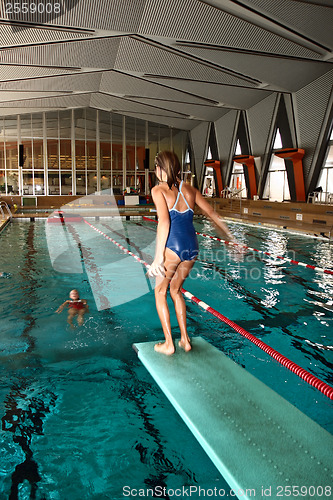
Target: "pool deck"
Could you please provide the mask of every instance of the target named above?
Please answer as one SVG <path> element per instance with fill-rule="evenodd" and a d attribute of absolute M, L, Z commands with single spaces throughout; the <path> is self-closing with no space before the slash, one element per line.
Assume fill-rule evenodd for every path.
<path fill-rule="evenodd" d="M 90 212 L 88 209 L 84 209 L 80 213 L 77 209 L 70 212 L 72 212 L 87 218 L 91 217 L 96 219 L 100 217 L 124 217 L 128 219 L 132 217 L 140 217 L 144 216 L 155 217 L 156 212 L 152 212 L 148 210 L 142 211 L 144 210 L 130 209 L 130 208 L 123 211 L 109 211 L 94 209 Z M 32 212 L 17 213 L 13 214 L 13 219 L 28 219 L 33 220 L 37 218 L 39 219 L 43 218 L 46 219 L 52 212 L 48 213 L 44 212 Z"/>
<path fill-rule="evenodd" d="M 207 200 L 221 216 L 234 221 L 251 224 L 295 231 L 300 233 L 323 237 L 327 239 L 333 238 L 333 206 L 316 204 L 285 202 L 269 202 L 265 200 L 261 200 L 255 201 L 251 200 L 237 199 L 207 198 Z"/>
<path fill-rule="evenodd" d="M 289 222 L 279 223 L 274 219 L 263 217 L 258 221 L 258 218 L 252 217 L 251 216 L 244 218 L 238 217 L 233 214 L 228 215 L 224 213 L 224 217 L 228 220 L 256 226 L 260 226 L 296 232 L 307 235 L 317 236 L 321 236 L 326 239 L 333 239 L 333 227 L 328 228 L 327 226 L 321 225 L 319 224 L 314 227 L 313 224 L 307 223 L 300 223 L 300 224 Z"/>
<path fill-rule="evenodd" d="M 291 203 L 287 202 L 279 203 L 274 203 L 263 200 L 256 201 L 235 199 L 207 198 L 207 200 L 221 216 L 231 221 L 245 223 L 252 225 L 283 229 L 326 239 L 333 239 L 333 206 L 302 203 Z M 156 212 L 151 205 L 144 206 L 110 207 L 86 206 L 75 206 L 66 208 L 70 212 L 87 217 L 95 217 L 95 221 L 100 217 L 124 217 L 128 220 L 135 217 L 147 216 L 151 218 L 156 217 Z M 13 214 L 13 218 L 18 218 L 34 220 L 48 217 L 55 208 L 43 206 L 35 209 L 32 206 L 30 212 L 20 213 L 21 207 Z"/>

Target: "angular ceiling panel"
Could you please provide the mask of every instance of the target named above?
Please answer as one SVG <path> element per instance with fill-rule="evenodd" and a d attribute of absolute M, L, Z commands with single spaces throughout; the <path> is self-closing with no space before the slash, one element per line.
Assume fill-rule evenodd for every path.
<path fill-rule="evenodd" d="M 40 98 L 28 100 L 24 101 L 0 102 L 0 107 L 9 107 L 16 108 L 22 107 L 23 103 L 26 107 L 26 112 L 28 112 L 30 107 L 41 108 L 47 107 L 48 108 L 69 108 L 82 107 L 89 106 L 90 100 L 90 94 L 81 94 L 83 95 L 57 96 L 44 98 Z"/>
<path fill-rule="evenodd" d="M 12 46 L 17 46 L 31 44 L 52 42 L 59 41 L 66 41 L 76 39 L 83 39 L 86 37 L 91 36 L 91 33 L 85 33 L 84 31 L 58 30 L 52 29 L 51 27 L 47 28 L 33 27 L 27 27 L 14 30 L 10 24 L 0 24 L 0 48 Z"/>
<path fill-rule="evenodd" d="M 60 69 L 52 68 L 47 68 L 31 66 L 0 65 L 0 81 L 17 80 L 28 78 L 32 78 L 45 76 L 56 75 L 60 75 L 73 72 L 73 70 Z"/>
<path fill-rule="evenodd" d="M 60 0 L 61 11 L 21 14 L 5 13 L 6 2 L 0 2 L 0 115 L 60 108 L 93 107 L 108 110 L 176 128 L 188 130 L 206 122 L 217 121 L 232 109 L 249 109 L 264 100 L 281 92 L 295 93 L 319 78 L 329 79 L 333 60 L 331 27 L 332 17 L 332 0 L 167 0 Z"/>
<path fill-rule="evenodd" d="M 7 90 L 38 91 L 50 91 L 53 89 L 60 92 L 65 91 L 72 92 L 90 91 L 94 92 L 99 90 L 101 80 L 103 72 L 90 72 L 92 73 L 72 74 L 54 77 L 32 78 L 24 80 L 18 80 L 7 82 L 0 82 L 0 90 Z"/>
<path fill-rule="evenodd" d="M 1 91 L 0 94 L 1 103 L 18 100 L 19 101 L 26 100 L 30 100 L 31 96 L 30 92 L 11 92 Z M 53 92 L 48 91 L 50 92 L 36 92 L 34 97 L 37 99 L 39 98 L 52 97 L 56 96 L 58 92 L 52 91 Z M 59 94 L 63 95 L 63 92 L 59 92 Z"/>
<path fill-rule="evenodd" d="M 319 58 L 317 53 L 301 45 L 269 31 L 238 17 L 234 16 L 223 10 L 223 4 L 220 9 L 206 3 L 195 0 L 155 0 L 148 0 L 140 28 L 140 33 L 144 35 L 151 35 L 170 38 L 178 40 L 185 40 L 255 51 L 278 54 L 286 54 L 293 56 Z M 280 11 L 285 7 L 280 5 Z"/>
<path fill-rule="evenodd" d="M 19 13 L 15 14 L 13 8 L 1 6 L 1 18 L 11 21 L 14 31 L 19 23 L 48 24 L 52 25 L 73 27 L 80 28 L 132 32 L 136 32 L 138 28 L 145 4 L 145 0 L 128 0 L 124 1 L 114 0 L 59 0 L 60 8 L 54 6 L 54 2 L 49 2 L 53 7 L 53 9 L 40 7 L 35 13 L 33 8 L 29 8 L 28 13 L 23 13 L 23 9 L 20 9 Z M 41 3 L 43 7 L 47 2 L 36 2 L 36 4 Z"/>
<path fill-rule="evenodd" d="M 184 54 L 177 53 L 170 49 L 163 48 L 132 38 L 123 38 L 120 45 L 117 59 L 115 64 L 115 68 L 121 71 L 134 71 L 152 75 L 160 75 L 166 77 L 170 77 L 187 78 L 195 80 L 237 85 L 256 86 L 258 82 L 252 81 L 252 78 L 239 78 L 217 67 L 191 59 Z"/>
<path fill-rule="evenodd" d="M 168 117 L 152 115 L 148 114 L 132 113 L 129 111 L 125 113 L 123 112 L 118 112 L 121 114 L 142 120 L 148 120 L 153 123 L 157 123 L 163 125 L 173 128 L 183 130 L 190 130 L 201 122 L 193 120 L 178 118 L 168 118 Z"/>
<path fill-rule="evenodd" d="M 321 5 L 317 2 L 312 3 L 295 0 L 285 0 L 282 7 L 281 1 L 273 0 L 245 0 L 245 3 L 279 21 L 286 26 L 290 26 L 310 38 L 316 38 L 318 42 L 326 46 L 332 50 L 333 46 L 332 28 L 333 24 L 333 4 L 331 0 L 328 1 L 326 6 Z"/>
<path fill-rule="evenodd" d="M 10 64 L 24 64 L 40 66 L 47 66 L 82 68 L 113 68 L 120 42 L 120 38 L 115 38 L 105 38 L 76 41 L 65 43 L 57 43 L 46 45 L 38 45 L 12 49 L 0 50 L 0 62 Z"/>
<path fill-rule="evenodd" d="M 238 109 L 246 109 L 250 107 L 266 97 L 271 93 L 265 90 L 253 89 L 250 91 L 246 88 L 231 86 L 215 84 L 204 82 L 198 82 L 190 80 L 184 80 L 164 79 L 163 83 L 171 87 L 206 98 L 209 98 L 214 100 L 222 106 L 230 107 L 234 107 Z"/>
<path fill-rule="evenodd" d="M 331 64 L 319 61 L 307 60 L 299 60 L 292 58 L 287 58 L 279 57 L 278 59 L 270 56 L 232 52 L 222 50 L 198 47 L 182 47 L 183 50 L 192 55 L 202 58 L 219 65 L 224 65 L 232 71 L 238 72 L 242 71 L 254 78 L 259 78 L 263 82 L 278 90 L 280 89 L 293 92 L 304 86 L 315 78 L 320 76 L 330 70 Z"/>
<path fill-rule="evenodd" d="M 101 80 L 100 89 L 101 92 L 116 94 L 121 94 L 128 97 L 141 97 L 161 99 L 172 101 L 207 104 L 207 102 L 212 102 L 211 100 L 202 98 L 180 91 L 175 90 L 166 86 L 161 83 L 152 83 L 143 78 L 140 78 L 114 71 L 107 72 L 104 72 Z"/>
<path fill-rule="evenodd" d="M 39 113 L 49 111 L 54 111 L 54 107 L 50 108 L 46 107 L 44 108 L 34 107 L 30 106 L 28 111 L 26 107 L 18 107 L 14 109 L 5 107 L 0 107 L 0 115 L 1 117 L 5 117 L 15 112 L 16 115 L 21 114 L 19 115 L 24 115 L 28 113 Z"/>
<path fill-rule="evenodd" d="M 93 107 L 99 107 L 102 109 L 118 112 L 124 112 L 128 111 L 132 113 L 145 113 L 157 116 L 165 116 L 172 117 L 187 118 L 187 115 L 184 113 L 178 112 L 173 112 L 166 109 L 159 108 L 152 106 L 139 103 L 133 101 L 128 99 L 116 97 L 100 93 L 92 94 L 90 105 Z"/>
<path fill-rule="evenodd" d="M 199 105 L 191 104 L 179 101 L 173 102 L 160 100 L 139 98 L 135 101 L 138 102 L 154 106 L 157 108 L 167 109 L 175 111 L 180 111 L 198 120 L 203 121 L 215 121 L 222 116 L 225 109 L 206 105 Z"/>

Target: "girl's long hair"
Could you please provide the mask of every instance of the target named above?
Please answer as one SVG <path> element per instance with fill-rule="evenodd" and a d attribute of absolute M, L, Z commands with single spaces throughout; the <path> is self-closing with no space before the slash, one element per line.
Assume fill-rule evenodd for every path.
<path fill-rule="evenodd" d="M 179 160 L 177 156 L 174 152 L 168 151 L 163 151 L 157 154 L 155 159 L 155 163 L 163 169 L 167 174 L 167 183 L 170 189 L 173 185 L 179 188 L 179 183 L 177 178 L 180 172 L 180 164 Z"/>

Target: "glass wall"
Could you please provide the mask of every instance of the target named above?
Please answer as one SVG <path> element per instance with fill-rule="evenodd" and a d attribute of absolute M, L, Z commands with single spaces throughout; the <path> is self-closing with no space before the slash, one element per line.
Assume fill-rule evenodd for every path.
<path fill-rule="evenodd" d="M 280 202 L 290 200 L 290 195 L 289 186 L 285 164 L 284 160 L 278 157 L 273 154 L 269 168 L 264 192 L 263 193 L 263 198 L 271 201 L 275 201 Z"/>
<path fill-rule="evenodd" d="M 322 192 L 318 194 L 318 198 L 325 202 L 329 203 L 333 203 L 333 131 L 332 131 L 328 147 L 327 156 L 318 181 L 318 187 L 322 187 Z"/>
<path fill-rule="evenodd" d="M 211 196 L 216 195 L 215 185 L 214 176 L 214 171 L 212 167 L 206 167 L 205 169 L 204 184 L 203 182 L 202 194 L 208 197 L 213 197 Z"/>
<path fill-rule="evenodd" d="M 282 149 L 283 145 L 279 128 L 277 128 L 274 142 L 273 147 L 273 151 L 269 168 L 267 176 L 265 188 L 263 194 L 263 198 L 272 201 L 276 201 L 281 202 L 290 200 L 290 195 L 289 186 L 285 164 L 284 160 L 274 155 L 274 150 Z"/>
<path fill-rule="evenodd" d="M 244 169 L 243 164 L 234 161 L 233 163 L 232 172 L 230 180 L 230 186 L 224 189 L 227 189 L 230 196 L 234 196 L 243 198 L 247 198 L 247 189 L 245 179 Z M 237 142 L 235 151 L 235 155 L 240 155 L 242 154 L 240 141 L 238 139 Z"/>
<path fill-rule="evenodd" d="M 178 155 L 183 166 L 188 142 L 188 133 L 165 126 L 148 122 L 134 118 L 91 108 L 85 109 L 61 110 L 7 117 L 0 119 L 0 192 L 7 194 L 32 195 L 86 195 L 108 189 L 115 194 L 122 194 L 128 192 L 147 194 L 155 182 L 154 169 L 154 159 L 156 154 L 163 149 L 173 149 Z M 19 166 L 19 151 L 23 149 L 23 160 Z"/>
<path fill-rule="evenodd" d="M 247 198 L 247 189 L 245 179 L 244 169 L 243 165 L 236 162 L 233 163 L 233 168 L 230 181 L 230 191 L 233 195 L 244 198 Z"/>

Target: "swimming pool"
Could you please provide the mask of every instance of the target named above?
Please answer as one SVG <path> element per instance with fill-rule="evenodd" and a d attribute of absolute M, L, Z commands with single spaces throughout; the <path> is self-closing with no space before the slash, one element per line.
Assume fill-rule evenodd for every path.
<path fill-rule="evenodd" d="M 174 489 L 186 485 L 199 485 L 203 488 L 228 488 L 223 479 L 139 361 L 131 347 L 132 343 L 162 339 L 161 329 L 155 309 L 153 291 L 143 271 L 136 276 L 134 286 L 124 273 L 132 269 L 129 256 L 125 258 L 117 247 L 85 225 L 66 229 L 69 252 L 59 252 L 51 262 L 44 221 L 15 222 L 1 233 L 1 264 L 4 271 L 11 273 L 11 279 L 1 279 L 0 390 L 2 429 L 1 435 L 0 498 L 72 499 L 123 499 L 123 487 L 146 488 L 159 485 Z M 215 241 L 199 237 L 200 256 L 186 284 L 186 289 L 307 370 L 332 385 L 333 351 L 320 346 L 332 346 L 332 276 L 292 265 L 282 260 L 248 252 L 243 263 L 234 261 L 226 247 Z M 333 403 L 318 391 L 277 363 L 251 343 L 187 300 L 189 334 L 202 336 L 331 432 Z M 283 255 L 324 268 L 332 267 L 332 247 L 326 242 L 271 229 L 255 228 L 240 224 L 231 224 L 230 228 L 239 240 L 248 246 L 262 249 L 274 255 Z M 153 254 L 156 225 L 139 219 L 115 224 L 114 220 L 92 220 L 94 225 L 146 260 Z M 90 305 L 84 326 L 71 330 L 66 323 L 66 314 L 58 315 L 54 313 L 72 288 L 77 288 Z M 197 231 L 214 234 L 212 226 L 202 218 L 195 221 Z M 172 325 L 177 336 L 176 318 L 172 313 Z"/>

